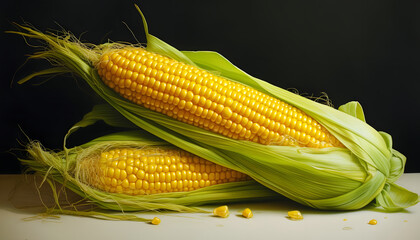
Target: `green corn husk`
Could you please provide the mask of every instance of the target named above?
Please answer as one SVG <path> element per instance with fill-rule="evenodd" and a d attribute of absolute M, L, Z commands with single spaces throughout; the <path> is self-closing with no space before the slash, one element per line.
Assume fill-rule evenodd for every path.
<path fill-rule="evenodd" d="M 131 211 L 156 210 L 168 210 L 182 212 L 206 212 L 197 206 L 207 204 L 222 204 L 245 201 L 275 200 L 282 197 L 277 193 L 252 180 L 220 184 L 215 185 L 188 192 L 176 192 L 134 196 L 125 194 L 109 193 L 99 190 L 91 186 L 84 181 L 85 168 L 82 167 L 86 161 L 90 161 L 92 155 L 96 155 L 114 148 L 140 148 L 155 147 L 169 149 L 176 147 L 142 130 L 136 129 L 111 134 L 94 139 L 82 145 L 57 152 L 45 150 L 39 142 L 33 141 L 27 146 L 28 158 L 19 159 L 23 165 L 27 167 L 28 171 L 32 171 L 39 175 L 52 186 L 55 186 L 54 182 L 58 182 L 84 199 L 83 204 L 90 203 L 101 209 L 126 212 Z M 124 118 L 107 105 L 98 105 L 79 122 L 69 130 L 66 138 L 77 129 L 91 125 L 97 121 L 103 119 L 109 124 L 115 126 L 130 126 Z M 102 213 L 89 208 L 77 210 L 79 199 L 75 202 L 68 201 L 69 205 L 74 205 L 76 210 L 67 209 L 58 202 L 60 195 L 53 190 L 53 194 L 56 204 L 54 208 L 47 208 L 47 213 L 61 213 L 105 218 L 104 214 L 110 219 L 131 220 L 144 220 L 144 219 L 129 215 L 120 216 L 114 213 Z"/>
<path fill-rule="evenodd" d="M 110 48 L 124 47 L 124 44 L 110 43 L 100 45 L 82 44 L 67 32 L 60 36 L 50 33 L 45 34 L 31 27 L 20 26 L 21 31 L 15 32 L 20 35 L 45 41 L 48 45 L 39 52 L 34 54 L 31 58 L 44 58 L 53 63 L 55 67 L 31 75 L 21 81 L 22 83 L 36 76 L 41 75 L 71 72 L 80 76 L 113 108 L 137 126 L 170 143 L 206 159 L 229 168 L 243 172 L 265 186 L 297 202 L 319 209 L 350 210 L 359 209 L 372 202 L 388 211 L 396 211 L 416 204 L 419 200 L 418 194 L 410 192 L 394 183 L 404 171 L 406 157 L 392 148 L 392 137 L 384 132 L 378 132 L 366 123 L 362 108 L 358 102 L 350 102 L 336 109 L 313 101 L 280 88 L 246 74 L 216 52 L 202 51 L 180 51 L 148 33 L 147 23 L 139 9 L 145 26 L 147 41 L 146 49 L 204 69 L 221 76 L 254 88 L 279 99 L 302 110 L 316 120 L 345 145 L 346 148 L 335 148 L 317 149 L 296 147 L 263 145 L 247 141 L 234 140 L 178 121 L 125 100 L 103 83 L 97 73 L 94 65 L 103 51 Z"/>

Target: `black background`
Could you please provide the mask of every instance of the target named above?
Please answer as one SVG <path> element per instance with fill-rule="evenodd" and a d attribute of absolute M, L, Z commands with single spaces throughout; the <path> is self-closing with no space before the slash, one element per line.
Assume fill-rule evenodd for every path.
<path fill-rule="evenodd" d="M 355 99 L 362 104 L 368 123 L 378 130 L 385 131 L 393 136 L 394 148 L 407 155 L 406 172 L 420 172 L 419 159 L 420 142 L 419 138 L 420 102 L 418 94 L 420 44 L 420 1 L 365 0 L 341 1 L 331 0 L 309 1 L 288 0 L 222 1 L 142 1 L 122 0 L 118 1 L 86 0 L 59 1 L 55 0 L 15 0 L 1 3 L 0 38 L 1 42 L 0 131 L 0 173 L 17 173 L 22 170 L 15 157 L 8 151 L 22 148 L 18 142 L 26 142 L 25 133 L 29 138 L 40 140 L 47 148 L 56 149 L 62 148 L 62 139 L 68 128 L 90 110 L 93 104 L 100 101 L 83 81 L 67 76 L 56 77 L 38 86 L 34 84 L 46 79 L 39 79 L 23 85 L 16 84 L 17 80 L 35 71 L 48 67 L 48 64 L 38 61 L 31 61 L 25 64 L 25 55 L 34 52 L 21 37 L 3 32 L 16 29 L 11 23 L 27 21 L 43 31 L 50 29 L 56 30 L 62 28 L 70 31 L 83 41 L 97 44 L 108 41 L 145 42 L 141 20 L 132 3 L 139 4 L 148 21 L 150 33 L 181 50 L 212 50 L 221 53 L 240 68 L 252 75 L 286 89 L 297 89 L 301 93 L 317 96 L 326 91 L 335 107 Z M 100 135 L 109 130 L 97 123 L 93 131 Z M 75 145 L 83 141 L 76 136 L 72 140 Z"/>

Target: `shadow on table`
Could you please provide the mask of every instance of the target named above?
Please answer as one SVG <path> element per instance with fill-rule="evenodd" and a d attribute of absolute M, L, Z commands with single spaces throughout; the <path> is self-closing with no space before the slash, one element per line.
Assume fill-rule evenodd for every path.
<path fill-rule="evenodd" d="M 75 203 L 80 203 L 84 200 L 78 195 L 73 192 L 68 190 L 60 184 L 54 182 L 54 186 L 50 186 L 48 182 L 43 182 L 43 179 L 38 176 L 29 174 L 27 175 L 22 175 L 16 180 L 14 188 L 9 192 L 8 201 L 3 203 L 4 205 L 0 207 L 11 211 L 32 214 L 40 214 L 45 213 L 47 208 L 57 208 L 58 205 L 64 208 L 72 208 L 76 210 L 76 206 Z M 58 198 L 54 197 L 53 187 L 57 194 Z"/>
<path fill-rule="evenodd" d="M 15 184 L 15 186 L 9 194 L 8 199 L 10 201 L 1 203 L 0 207 L 9 211 L 17 213 L 33 214 L 35 216 L 45 214 L 47 209 L 61 207 L 68 210 L 81 210 L 92 209 L 95 207 L 83 200 L 80 196 L 57 183 L 53 187 L 47 182 L 43 182 L 41 177 L 33 175 L 21 175 Z M 300 204 L 284 197 L 280 197 L 271 201 L 257 201 L 242 203 L 228 203 L 230 211 L 234 214 L 238 213 L 243 209 L 252 207 L 253 213 L 263 212 L 273 214 L 278 214 L 286 217 L 288 211 L 295 210 L 300 210 L 304 215 L 319 214 L 341 214 L 345 211 L 335 211 L 314 209 Z M 212 204 L 201 207 L 210 211 L 214 208 L 221 205 Z M 383 211 L 368 205 L 364 210 L 375 211 Z M 53 189 L 58 195 L 58 199 L 54 197 Z M 160 211 L 163 213 L 171 213 L 167 211 Z"/>

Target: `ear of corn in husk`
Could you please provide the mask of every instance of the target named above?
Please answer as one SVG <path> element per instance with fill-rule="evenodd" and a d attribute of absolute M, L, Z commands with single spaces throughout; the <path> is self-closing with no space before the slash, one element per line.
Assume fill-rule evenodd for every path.
<path fill-rule="evenodd" d="M 82 145 L 69 148 L 59 152 L 48 151 L 36 140 L 27 146 L 28 158 L 19 159 L 23 164 L 28 167 L 28 171 L 34 171 L 50 181 L 59 182 L 88 201 L 103 209 L 124 211 L 161 210 L 166 210 L 186 212 L 201 212 L 205 210 L 195 207 L 203 204 L 275 199 L 281 198 L 278 194 L 247 177 L 242 173 L 227 169 L 195 156 L 164 141 L 144 131 L 137 129 L 128 131 L 114 133 L 94 139 Z M 158 168 L 166 165 L 167 160 L 184 163 L 184 170 L 203 174 L 197 180 L 207 180 L 210 186 L 200 186 L 195 189 L 187 188 L 179 190 L 160 190 L 157 185 L 165 181 L 162 177 L 162 172 Z M 127 121 L 107 105 L 98 105 L 79 122 L 74 125 L 66 136 L 67 137 L 79 128 L 89 126 L 102 119 L 116 127 Z M 144 189 L 130 186 L 124 187 L 124 180 L 136 183 L 129 178 L 133 176 L 140 176 L 142 170 L 149 175 L 154 175 L 155 179 L 141 177 L 141 179 L 149 180 L 150 188 Z M 200 168 L 203 164 L 212 168 L 217 175 L 228 174 L 233 176 L 217 182 L 208 177 L 207 169 L 201 172 Z M 115 186 L 106 183 L 110 169 L 114 173 Z M 170 184 L 177 180 L 185 181 L 185 176 L 167 181 L 168 189 Z M 156 173 L 161 173 L 161 181 L 157 180 Z M 113 158 L 103 155 L 110 155 L 110 151 L 115 153 Z M 131 155 L 124 155 L 123 151 L 131 151 Z M 145 169 L 155 167 L 153 172 Z M 194 164 L 190 164 L 189 159 L 194 160 Z M 121 164 L 127 165 L 121 169 Z M 118 192 L 121 187 L 125 188 Z M 104 116 L 111 116 L 105 119 Z"/>
<path fill-rule="evenodd" d="M 82 44 L 68 33 L 59 36 L 49 33 L 45 34 L 28 26 L 21 26 L 21 31 L 16 33 L 29 38 L 40 39 L 48 44 L 46 48 L 35 54 L 31 58 L 45 58 L 54 63 L 57 67 L 27 77 L 20 82 L 24 82 L 37 75 L 62 72 L 72 72 L 83 78 L 111 107 L 115 109 L 133 124 L 174 145 L 215 163 L 244 173 L 271 189 L 297 202 L 319 209 L 351 210 L 361 208 L 372 202 L 389 211 L 399 210 L 418 203 L 418 194 L 410 192 L 394 183 L 403 172 L 406 159 L 402 154 L 392 148 L 392 139 L 389 134 L 377 131 L 367 124 L 360 103 L 351 102 L 336 109 L 313 101 L 280 88 L 246 74 L 216 52 L 203 51 L 197 52 L 179 51 L 149 33 L 145 19 L 142 15 L 147 37 L 147 45 L 146 50 L 166 56 L 181 62 L 193 65 L 264 93 L 299 109 L 318 122 L 345 147 L 332 147 L 320 149 L 297 146 L 287 146 L 265 145 L 249 141 L 236 140 L 174 119 L 128 101 L 105 85 L 98 74 L 95 64 L 103 53 L 113 49 L 132 47 L 117 43 L 110 43 L 99 45 Z"/>

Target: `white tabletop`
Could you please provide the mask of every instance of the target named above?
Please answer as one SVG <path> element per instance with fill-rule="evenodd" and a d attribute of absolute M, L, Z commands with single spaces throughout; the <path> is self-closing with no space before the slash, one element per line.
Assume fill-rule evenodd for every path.
<path fill-rule="evenodd" d="M 74 240 L 89 239 L 111 239 L 115 240 L 130 239 L 172 239 L 213 239 L 305 239 L 378 239 L 382 240 L 387 239 L 420 239 L 420 204 L 409 208 L 403 212 L 391 213 L 369 209 L 347 212 L 335 212 L 314 210 L 286 200 L 266 203 L 251 203 L 229 204 L 230 216 L 226 218 L 213 217 L 209 214 L 197 213 L 190 214 L 182 213 L 151 213 L 138 215 L 147 218 L 159 217 L 162 221 L 160 225 L 153 225 L 141 222 L 117 221 L 111 221 L 75 216 L 60 216 L 60 218 L 34 218 L 36 214 L 33 209 L 21 208 L 15 208 L 16 202 L 16 196 L 11 194 L 17 185 L 22 188 L 23 175 L 0 175 L 0 240 L 25 239 L 29 240 L 40 239 L 70 239 Z M 404 174 L 397 182 L 415 193 L 420 193 L 420 173 Z M 304 219 L 299 221 L 293 221 L 286 218 L 287 212 L 296 209 L 302 212 Z M 17 195 L 20 199 L 21 204 L 37 196 L 32 192 L 28 190 L 27 196 L 21 192 Z M 241 211 L 248 206 L 253 211 L 254 217 L 250 219 L 246 219 L 240 216 Z M 377 219 L 377 225 L 368 225 L 370 219 Z M 204 207 L 211 211 L 214 206 Z"/>

